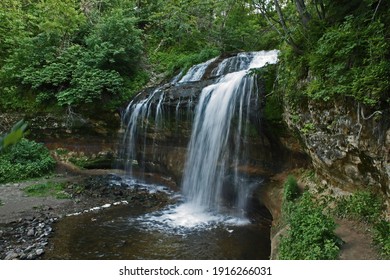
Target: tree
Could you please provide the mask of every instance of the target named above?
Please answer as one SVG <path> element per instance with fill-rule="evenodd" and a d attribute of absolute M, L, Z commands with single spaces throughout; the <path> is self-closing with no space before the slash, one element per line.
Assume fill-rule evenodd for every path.
<path fill-rule="evenodd" d="M 137 75 L 138 67 L 143 49 L 143 43 L 141 39 L 142 32 L 137 28 L 137 21 L 132 14 L 132 9 L 122 9 L 123 1 L 118 7 L 110 6 L 114 1 L 103 1 L 91 0 L 93 5 L 88 5 L 87 1 L 65 0 L 45 0 L 32 2 L 27 10 L 21 10 L 25 31 L 19 38 L 13 49 L 9 49 L 0 72 L 0 76 L 3 82 L 0 88 L 6 102 L 6 96 L 32 94 L 38 104 L 68 106 L 77 107 L 103 99 L 108 101 L 122 94 L 125 82 Z"/>

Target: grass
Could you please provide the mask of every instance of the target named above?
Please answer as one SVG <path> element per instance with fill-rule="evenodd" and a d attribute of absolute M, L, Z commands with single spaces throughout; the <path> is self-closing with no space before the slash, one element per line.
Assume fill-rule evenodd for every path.
<path fill-rule="evenodd" d="M 302 260 L 306 259 L 315 260 L 330 260 L 338 258 L 341 242 L 334 232 L 336 225 L 332 217 L 324 214 L 324 207 L 318 204 L 313 196 L 307 190 L 300 196 L 297 181 L 293 176 L 289 176 L 284 184 L 282 214 L 282 218 L 288 225 L 288 229 L 285 235 L 281 239 L 279 249 L 278 258 L 286 260 Z"/>
<path fill-rule="evenodd" d="M 25 193 L 29 196 L 34 197 L 46 197 L 50 196 L 55 198 L 58 199 L 67 199 L 71 198 L 71 195 L 69 194 L 64 190 L 66 185 L 62 183 L 57 183 L 50 182 L 46 183 L 29 186 L 23 189 Z"/>
<path fill-rule="evenodd" d="M 337 201 L 337 205 L 334 211 L 335 215 L 342 218 L 357 220 L 365 223 L 371 226 L 373 230 L 373 241 L 376 243 L 380 250 L 382 257 L 386 259 L 390 259 L 390 222 L 385 220 L 382 215 L 384 210 L 384 200 L 380 196 L 369 191 L 358 191 L 349 196 L 341 198 Z"/>

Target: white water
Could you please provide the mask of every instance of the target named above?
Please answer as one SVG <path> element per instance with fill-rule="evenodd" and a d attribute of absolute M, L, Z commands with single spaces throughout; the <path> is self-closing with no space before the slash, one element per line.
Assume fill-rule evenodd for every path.
<path fill-rule="evenodd" d="M 188 154 L 182 186 L 183 192 L 189 203 L 196 209 L 211 210 L 219 212 L 223 205 L 221 201 L 223 184 L 228 171 L 233 165 L 234 179 L 235 183 L 239 183 L 237 169 L 238 164 L 241 160 L 242 150 L 240 138 L 246 134 L 243 127 L 249 120 L 249 110 L 260 110 L 256 101 L 252 104 L 257 98 L 256 77 L 247 74 L 248 69 L 261 67 L 268 63 L 277 63 L 277 51 L 242 54 L 238 57 L 238 63 L 231 59 L 225 60 L 220 65 L 233 65 L 243 70 L 231 73 L 221 77 L 217 83 L 203 89 L 195 115 L 191 138 L 188 148 Z M 236 202 L 234 206 L 237 216 L 245 210 L 245 201 L 249 193 L 248 186 L 238 185 L 236 189 Z M 228 147 L 228 143 L 233 124 L 232 123 L 233 117 L 238 117 L 238 125 L 235 129 L 236 137 L 236 150 L 230 151 Z M 244 106 L 247 110 L 244 116 Z"/>
<path fill-rule="evenodd" d="M 216 60 L 216 58 L 213 58 L 203 63 L 196 65 L 192 66 L 187 72 L 186 75 L 183 76 L 179 82 L 180 83 L 197 81 L 201 80 L 207 68 L 210 64 Z"/>
<path fill-rule="evenodd" d="M 209 228 L 221 223 L 226 224 L 244 224 L 249 222 L 245 217 L 245 209 L 247 200 L 255 184 L 249 183 L 239 176 L 238 167 L 245 159 L 246 153 L 244 143 L 250 110 L 259 110 L 257 99 L 258 91 L 256 84 L 256 77 L 248 74 L 249 69 L 262 67 L 268 63 L 272 64 L 277 62 L 277 51 L 270 51 L 266 52 L 243 53 L 233 58 L 228 58 L 212 71 L 212 75 L 221 76 L 216 83 L 203 89 L 196 109 L 191 138 L 188 148 L 187 160 L 182 183 L 183 203 L 155 213 L 148 214 L 140 218 L 150 227 L 173 228 Z M 151 111 L 149 107 L 154 94 L 136 104 L 129 104 L 131 114 L 127 134 L 136 133 L 135 125 Z M 215 59 L 213 59 L 192 68 L 178 83 L 200 80 L 207 68 Z M 235 200 L 228 205 L 223 200 L 223 188 L 227 178 L 233 178 L 229 181 L 234 185 Z M 131 156 L 135 159 L 135 136 L 128 135 L 125 141 L 132 152 Z M 162 122 L 161 115 L 161 105 L 165 94 L 160 94 L 155 119 L 156 123 Z M 232 150 L 228 144 L 232 142 L 235 144 Z"/>
<path fill-rule="evenodd" d="M 125 169 L 130 177 L 132 176 L 133 170 L 133 165 L 137 163 L 137 152 L 140 148 L 137 144 L 137 137 L 142 131 L 145 135 L 149 127 L 149 122 L 152 111 L 151 107 L 153 100 L 157 100 L 157 105 L 154 118 L 154 122 L 155 128 L 160 128 L 163 121 L 162 116 L 162 104 L 164 100 L 164 92 L 158 87 L 154 92 L 147 97 L 137 102 L 133 100 L 126 109 L 123 117 L 125 125 L 124 130 L 124 136 L 122 142 L 122 157 L 125 161 Z M 145 148 L 145 143 L 146 139 L 145 137 L 143 147 Z"/>

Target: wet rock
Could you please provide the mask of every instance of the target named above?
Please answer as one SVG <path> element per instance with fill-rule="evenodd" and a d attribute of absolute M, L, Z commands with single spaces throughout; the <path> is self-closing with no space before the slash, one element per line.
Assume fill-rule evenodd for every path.
<path fill-rule="evenodd" d="M 35 232 L 34 229 L 29 229 L 27 233 L 27 236 L 34 236 Z"/>
<path fill-rule="evenodd" d="M 27 260 L 31 260 L 36 259 L 36 255 L 32 253 L 28 254 L 26 258 Z"/>
<path fill-rule="evenodd" d="M 18 258 L 19 256 L 19 254 L 13 251 L 11 251 L 7 253 L 5 258 L 3 259 L 8 260 L 13 260 Z"/>
<path fill-rule="evenodd" d="M 39 256 L 43 254 L 44 252 L 44 250 L 42 249 L 37 249 L 35 252 L 37 256 Z"/>

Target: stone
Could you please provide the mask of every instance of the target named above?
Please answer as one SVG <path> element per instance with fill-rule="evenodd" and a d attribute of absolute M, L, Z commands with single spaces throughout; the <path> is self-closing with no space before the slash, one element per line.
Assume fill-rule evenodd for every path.
<path fill-rule="evenodd" d="M 37 249 L 35 252 L 37 256 L 39 256 L 43 254 L 44 252 L 44 250 L 42 249 Z"/>
<path fill-rule="evenodd" d="M 357 167 L 353 165 L 349 165 L 351 164 L 345 166 L 345 172 L 349 178 L 350 177 L 352 179 L 359 179 L 360 177 L 360 173 Z"/>
<path fill-rule="evenodd" d="M 26 259 L 28 260 L 32 260 L 36 258 L 36 255 L 32 253 L 28 254 Z"/>
<path fill-rule="evenodd" d="M 17 252 L 11 251 L 7 253 L 5 258 L 3 259 L 8 260 L 13 260 L 18 258 L 19 256 L 19 254 L 15 253 Z"/>
<path fill-rule="evenodd" d="M 29 229 L 27 233 L 27 236 L 34 236 L 35 232 L 34 229 Z"/>

